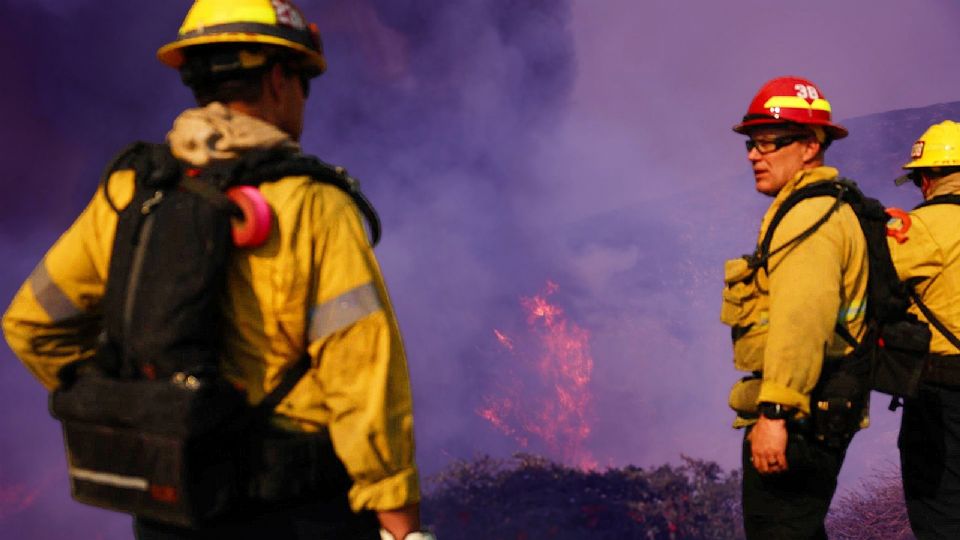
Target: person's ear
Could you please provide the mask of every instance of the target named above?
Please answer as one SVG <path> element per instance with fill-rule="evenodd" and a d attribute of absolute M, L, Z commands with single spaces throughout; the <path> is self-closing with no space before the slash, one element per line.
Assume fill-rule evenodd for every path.
<path fill-rule="evenodd" d="M 803 151 L 802 158 L 804 162 L 809 162 L 815 159 L 820 153 L 822 148 L 822 144 L 815 139 L 811 139 L 804 142 L 804 146 Z"/>
<path fill-rule="evenodd" d="M 286 84 L 286 77 L 282 67 L 277 63 L 275 63 L 266 74 L 266 89 L 274 100 L 278 100 L 283 90 L 283 85 Z"/>

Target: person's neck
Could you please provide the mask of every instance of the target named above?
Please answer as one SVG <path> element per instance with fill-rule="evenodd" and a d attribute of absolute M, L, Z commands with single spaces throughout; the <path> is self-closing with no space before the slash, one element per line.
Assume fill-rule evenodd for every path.
<path fill-rule="evenodd" d="M 274 114 L 270 114 L 269 108 L 263 106 L 259 103 L 251 103 L 243 101 L 235 101 L 224 104 L 229 110 L 257 118 L 276 126 L 277 122 Z"/>

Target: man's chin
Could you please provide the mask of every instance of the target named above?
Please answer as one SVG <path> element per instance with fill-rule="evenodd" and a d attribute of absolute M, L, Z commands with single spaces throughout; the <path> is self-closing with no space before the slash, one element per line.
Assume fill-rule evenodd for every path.
<path fill-rule="evenodd" d="M 774 196 L 775 194 L 773 188 L 769 182 L 765 180 L 761 179 L 755 179 L 755 187 L 756 191 L 762 194 L 769 196 Z"/>

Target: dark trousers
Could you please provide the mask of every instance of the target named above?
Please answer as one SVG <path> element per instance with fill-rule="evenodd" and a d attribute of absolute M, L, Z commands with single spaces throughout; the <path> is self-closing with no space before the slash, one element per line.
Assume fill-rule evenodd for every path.
<path fill-rule="evenodd" d="M 788 439 L 787 454 L 788 470 L 784 473 L 761 475 L 750 460 L 750 443 L 744 438 L 742 455 L 743 475 L 743 509 L 745 533 L 748 539 L 779 540 L 795 540 L 826 539 L 824 520 L 837 485 L 837 478 L 847 449 L 831 449 L 799 433 L 791 432 Z"/>
<path fill-rule="evenodd" d="M 139 540 L 307 540 L 380 540 L 378 521 L 372 512 L 354 514 L 350 509 L 345 495 L 325 500 L 283 505 L 251 505 L 200 530 L 194 530 L 166 525 L 139 518 L 134 519 L 135 536 Z"/>
<path fill-rule="evenodd" d="M 898 445 L 900 449 L 904 490 L 911 527 L 919 540 L 936 539 L 960 539 L 960 389 L 950 389 L 923 383 L 916 399 L 905 400 Z"/>

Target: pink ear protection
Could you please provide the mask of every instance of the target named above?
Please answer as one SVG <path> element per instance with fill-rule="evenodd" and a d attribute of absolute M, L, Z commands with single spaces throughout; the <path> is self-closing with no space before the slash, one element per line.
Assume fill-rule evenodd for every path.
<path fill-rule="evenodd" d="M 232 233 L 234 244 L 241 248 L 253 248 L 262 245 L 269 236 L 271 228 L 271 210 L 269 205 L 258 189 L 252 186 L 238 186 L 229 189 L 225 192 L 226 196 L 240 208 L 243 214 L 242 220 L 233 219 Z"/>

